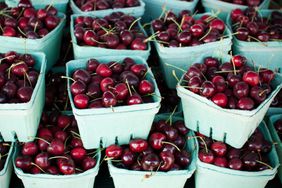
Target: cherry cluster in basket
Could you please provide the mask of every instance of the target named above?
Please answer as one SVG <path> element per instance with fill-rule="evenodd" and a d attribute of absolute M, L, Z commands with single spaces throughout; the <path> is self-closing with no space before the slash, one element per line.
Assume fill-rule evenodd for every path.
<path fill-rule="evenodd" d="M 115 9 L 120 8 L 135 7 L 140 6 L 140 4 L 139 0 L 74 0 L 74 2 L 82 11 L 86 12 L 98 10 Z"/>
<path fill-rule="evenodd" d="M 228 3 L 231 3 L 240 5 L 244 5 L 252 7 L 256 7 L 260 5 L 263 0 L 220 0 Z"/>
<path fill-rule="evenodd" d="M 272 148 L 272 144 L 264 138 L 264 136 L 260 130 L 256 129 L 252 135 L 241 149 L 237 149 L 224 143 L 219 141 L 215 141 L 198 133 L 197 132 L 200 149 L 198 157 L 202 162 L 216 165 L 216 166 L 233 169 L 233 170 L 252 171 L 262 171 L 268 169 L 272 169 L 268 156 Z"/>
<path fill-rule="evenodd" d="M 141 50 L 147 50 L 150 38 L 146 39 L 146 35 L 142 32 L 138 26 L 137 20 L 134 16 L 127 15 L 121 12 L 115 12 L 103 18 L 95 18 L 87 16 L 80 16 L 75 19 L 74 34 L 76 38 L 79 45 L 95 46 L 103 48 L 117 49 L 122 50 L 122 49 Z"/>
<path fill-rule="evenodd" d="M 112 161 L 116 167 L 139 171 L 168 171 L 186 169 L 191 162 L 191 153 L 185 149 L 186 141 L 186 137 L 189 131 L 186 127 L 183 121 L 179 120 L 174 122 L 170 124 L 165 120 L 159 120 L 153 124 L 148 140 L 140 139 L 132 139 L 128 145 L 119 146 L 117 145 L 111 145 L 106 148 L 106 157 Z"/>
<path fill-rule="evenodd" d="M 68 100 L 67 85 L 67 80 L 61 77 L 65 75 L 65 73 L 59 72 L 54 72 L 50 71 L 46 76 L 46 84 L 45 103 L 45 110 L 52 111 L 52 109 L 58 109 L 62 111 L 71 110 L 70 105 L 69 98 Z"/>
<path fill-rule="evenodd" d="M 5 165 L 6 160 L 8 156 L 10 148 L 10 143 L 1 142 L 0 145 L 0 172 L 2 171 Z"/>
<path fill-rule="evenodd" d="M 63 115 L 57 112 L 52 112 L 48 115 L 43 112 L 37 135 L 34 142 L 29 142 L 23 144 L 19 154 L 16 159 L 15 162 L 16 167 L 22 169 L 25 173 L 38 174 L 43 173 L 55 175 L 61 174 L 64 175 L 78 174 L 93 168 L 96 166 L 96 158 L 98 150 L 87 150 L 84 148 L 78 132 L 77 122 L 73 116 Z"/>
<path fill-rule="evenodd" d="M 281 141 L 282 139 L 282 119 L 278 119 L 274 124 L 276 130 L 278 135 L 280 138 Z"/>
<path fill-rule="evenodd" d="M 273 11 L 269 16 L 266 16 L 262 17 L 260 13 L 255 9 L 251 8 L 244 10 L 238 9 L 234 9 L 231 13 L 231 17 L 233 28 L 236 38 L 243 41 L 260 42 L 277 41 L 281 41 L 282 37 L 282 13 L 277 11 Z"/>
<path fill-rule="evenodd" d="M 18 54 L 15 52 L 11 51 L 4 54 L 0 54 L 0 58 L 1 62 L 0 67 L 0 103 L 22 103 L 29 102 L 32 96 L 33 90 L 36 85 L 39 76 L 39 72 L 34 69 L 35 59 L 29 54 Z"/>
<path fill-rule="evenodd" d="M 272 71 L 267 69 L 261 68 L 257 70 L 247 65 L 247 59 L 240 55 L 235 55 L 230 60 L 230 62 L 221 63 L 219 59 L 211 57 L 207 57 L 200 63 L 196 63 L 191 66 L 185 74 L 183 79 L 182 86 L 193 92 L 209 99 L 222 108 L 247 110 L 251 110 L 255 108 L 264 101 L 265 101 L 272 90 L 270 84 L 276 74 Z"/>
<path fill-rule="evenodd" d="M 200 45 L 206 43 L 214 42 L 219 40 L 223 37 L 225 29 L 225 23 L 221 20 L 212 16 L 208 15 L 203 16 L 198 19 L 196 19 L 191 15 L 190 11 L 183 10 L 178 16 L 171 11 L 166 12 L 164 17 L 159 19 L 153 20 L 151 24 L 156 36 L 157 41 L 164 46 L 169 47 L 176 47 L 195 46 Z"/>
<path fill-rule="evenodd" d="M 86 69 L 79 69 L 73 72 L 72 78 L 74 81 L 70 87 L 71 92 L 73 96 L 73 100 L 76 107 L 81 109 L 90 108 L 94 108 L 111 107 L 125 105 L 133 105 L 140 104 L 152 101 L 152 95 L 154 95 L 155 88 L 154 83 L 146 78 L 147 74 L 147 68 L 145 64 L 137 64 L 132 58 L 126 58 L 121 62 L 112 61 L 104 64 L 95 59 L 91 59 L 87 61 Z"/>
<path fill-rule="evenodd" d="M 4 36 L 11 37 L 17 37 L 22 38 L 35 39 L 42 38 L 58 26 L 61 20 L 57 15 L 57 9 L 52 6 L 47 6 L 43 9 L 34 10 L 30 1 L 20 1 L 17 7 L 11 8 L 5 8 L 1 10 L 0 21 L 0 25 L 2 29 L 0 34 Z"/>

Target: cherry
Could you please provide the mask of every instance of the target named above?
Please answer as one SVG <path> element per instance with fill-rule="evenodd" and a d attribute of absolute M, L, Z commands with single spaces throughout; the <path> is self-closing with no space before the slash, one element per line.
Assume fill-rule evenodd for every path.
<path fill-rule="evenodd" d="M 59 139 L 53 139 L 50 144 L 47 148 L 47 152 L 52 155 L 63 155 L 65 150 L 64 142 Z"/>
<path fill-rule="evenodd" d="M 86 89 L 86 85 L 83 81 L 79 80 L 78 80 L 74 82 L 73 82 L 70 87 L 71 91 L 72 94 L 75 95 L 81 94 L 85 93 Z"/>
<path fill-rule="evenodd" d="M 33 88 L 31 87 L 22 87 L 18 89 L 17 93 L 17 97 L 23 102 L 29 102 L 32 96 L 33 90 Z"/>
<path fill-rule="evenodd" d="M 228 99 L 226 95 L 223 93 L 217 93 L 212 97 L 212 101 L 217 105 L 224 108 L 225 107 L 226 107 L 228 103 Z"/>
<path fill-rule="evenodd" d="M 131 49 L 134 50 L 143 50 L 143 51 L 147 49 L 147 44 L 145 40 L 141 38 L 135 38 L 132 42 L 130 46 Z"/>
<path fill-rule="evenodd" d="M 87 156 L 83 159 L 82 164 L 82 168 L 85 172 L 86 171 L 95 167 L 97 163 L 96 159 L 95 159 L 91 157 Z"/>
<path fill-rule="evenodd" d="M 249 152 L 247 153 L 243 156 L 242 161 L 244 166 L 249 169 L 254 168 L 257 164 L 257 160 L 258 162 L 259 158 L 257 154 L 253 152 Z"/>
<path fill-rule="evenodd" d="M 55 132 L 54 137 L 55 138 L 56 138 L 62 141 L 62 142 L 66 142 L 64 141 L 66 140 L 68 136 L 66 132 L 61 130 L 59 130 Z"/>
<path fill-rule="evenodd" d="M 265 83 L 270 84 L 270 82 L 274 79 L 275 75 L 273 71 L 268 69 L 262 69 L 261 71 L 260 69 L 259 75 L 261 79 L 262 82 Z"/>
<path fill-rule="evenodd" d="M 88 30 L 84 32 L 83 39 L 84 43 L 90 46 L 98 46 L 98 39 L 99 39 L 97 35 L 96 35 L 94 31 Z"/>
<path fill-rule="evenodd" d="M 59 171 L 57 167 L 53 166 L 50 166 L 46 168 L 46 172 L 52 175 L 59 175 Z"/>
<path fill-rule="evenodd" d="M 155 91 L 155 87 L 152 82 L 151 82 L 147 80 L 142 80 L 139 85 L 138 88 L 139 93 L 143 95 L 151 94 Z"/>
<path fill-rule="evenodd" d="M 178 42 L 184 45 L 189 45 L 190 41 L 191 43 L 192 37 L 191 33 L 187 31 L 182 31 L 184 32 L 179 33 L 177 37 Z"/>
<path fill-rule="evenodd" d="M 239 158 L 241 154 L 241 150 L 239 149 L 234 148 L 230 148 L 227 154 L 227 157 L 229 160 Z"/>
<path fill-rule="evenodd" d="M 158 132 L 154 132 L 156 133 L 151 134 L 149 138 L 149 143 L 152 148 L 156 150 L 158 150 L 162 149 L 163 145 L 163 141 L 165 141 L 166 137 L 164 134 Z"/>
<path fill-rule="evenodd" d="M 256 102 L 260 104 L 261 103 L 265 100 L 267 96 L 265 90 L 262 90 L 264 89 L 258 86 L 253 86 L 255 87 L 252 87 L 250 91 L 250 95 Z"/>
<path fill-rule="evenodd" d="M 243 81 L 247 83 L 252 86 L 255 86 L 259 84 L 259 74 L 253 71 L 248 71 L 244 73 L 243 76 Z"/>
<path fill-rule="evenodd" d="M 83 94 L 79 94 L 75 96 L 74 99 L 74 103 L 77 108 L 83 109 L 87 108 L 89 101 L 89 97 L 87 95 Z"/>
<path fill-rule="evenodd" d="M 110 77 L 112 75 L 112 71 L 109 67 L 108 65 L 104 64 L 99 64 L 96 70 L 96 73 L 101 76 L 104 77 Z"/>
<path fill-rule="evenodd" d="M 183 135 L 184 136 L 185 136 L 189 133 L 189 129 L 185 126 L 184 122 L 180 120 L 177 121 L 173 123 L 173 127 L 177 129 L 179 133 Z"/>
<path fill-rule="evenodd" d="M 71 122 L 71 120 L 70 116 L 64 115 L 59 115 L 57 121 L 57 126 L 63 129 L 69 126 L 70 126 Z"/>
<path fill-rule="evenodd" d="M 145 151 L 147 149 L 148 145 L 147 141 L 143 139 L 134 139 L 130 141 L 129 144 L 130 149 L 132 152 L 139 153 Z"/>
<path fill-rule="evenodd" d="M 38 145 L 37 147 L 36 143 L 32 142 L 28 142 L 24 144 L 22 148 L 22 155 L 29 156 L 33 156 L 37 154 L 38 152 Z M 0 152 L 2 155 L 3 153 Z"/>
<path fill-rule="evenodd" d="M 107 157 L 111 158 L 112 159 L 117 159 L 121 157 L 123 151 L 121 147 L 117 145 L 111 145 L 107 147 L 105 152 Z"/>
<path fill-rule="evenodd" d="M 211 150 L 219 157 L 221 157 L 225 156 L 225 155 L 227 152 L 227 147 L 225 143 L 217 141 L 218 142 L 213 142 L 211 146 Z"/>
<path fill-rule="evenodd" d="M 243 168 L 243 164 L 241 160 L 238 158 L 235 158 L 231 159 L 228 163 L 228 167 L 231 169 L 237 170 L 241 170 Z"/>
<path fill-rule="evenodd" d="M 189 158 L 191 158 L 190 153 L 185 150 L 180 151 L 182 152 L 176 152 L 175 155 L 175 159 L 177 163 L 178 164 L 182 167 L 184 168 L 188 168 L 186 167 L 191 163 L 191 159 Z"/>
<path fill-rule="evenodd" d="M 173 154 L 169 152 L 162 151 L 159 155 L 161 160 L 161 164 L 163 165 L 160 166 L 160 170 L 164 171 L 168 171 L 171 170 L 171 169 L 173 166 L 175 159 Z"/>
<path fill-rule="evenodd" d="M 195 37 L 201 37 L 204 33 L 204 29 L 203 25 L 199 24 L 195 24 L 193 25 L 192 25 L 190 29 L 191 29 L 192 35 Z"/>
<path fill-rule="evenodd" d="M 79 138 L 74 137 L 73 139 L 72 137 L 71 144 L 71 145 L 73 148 L 78 147 L 83 147 L 83 144 L 81 139 Z"/>
<path fill-rule="evenodd" d="M 103 94 L 102 99 L 102 103 L 104 107 L 111 107 L 116 106 L 117 102 L 115 95 L 110 91 L 105 91 Z"/>
<path fill-rule="evenodd" d="M 209 26 L 211 27 L 209 28 L 216 29 L 221 33 L 223 33 L 225 30 L 225 24 L 222 20 L 218 19 L 214 19 L 210 22 Z"/>
<path fill-rule="evenodd" d="M 76 147 L 72 149 L 70 153 L 71 157 L 76 161 L 80 161 L 84 159 L 85 158 L 87 154 L 86 150 L 82 147 Z"/>
<path fill-rule="evenodd" d="M 45 25 L 48 30 L 52 30 L 58 26 L 60 22 L 60 19 L 57 17 L 52 15 L 48 15 L 45 19 Z"/>
<path fill-rule="evenodd" d="M 236 55 L 231 58 L 231 63 L 233 63 L 237 69 L 238 68 L 239 68 L 243 66 L 247 63 L 247 59 L 243 56 L 239 55 Z"/>
<path fill-rule="evenodd" d="M 123 152 L 122 156 L 121 157 L 122 163 L 127 166 L 130 166 L 134 164 L 136 156 L 135 155 L 132 150 L 131 152 L 129 149 L 125 149 Z"/>
<path fill-rule="evenodd" d="M 155 154 L 153 153 L 145 155 L 144 155 L 141 161 L 141 165 L 143 170 L 148 171 L 154 171 L 159 167 L 160 161 L 159 157 Z"/>
<path fill-rule="evenodd" d="M 15 161 L 15 165 L 16 167 L 21 169 L 25 171 L 26 171 L 30 170 L 32 161 L 32 158 L 29 156 L 18 156 Z"/>
<path fill-rule="evenodd" d="M 99 62 L 98 60 L 94 59 L 90 59 L 87 61 L 86 70 L 90 72 L 95 72 L 100 63 Z"/>
<path fill-rule="evenodd" d="M 205 97 L 209 98 L 213 96 L 216 92 L 216 89 L 213 83 L 209 81 L 205 81 L 205 83 L 204 81 L 201 87 L 202 89 L 200 90 L 200 94 Z"/>
<path fill-rule="evenodd" d="M 228 162 L 226 158 L 222 157 L 217 157 L 214 159 L 214 163 L 213 164 L 217 166 L 226 168 L 228 166 Z"/>
<path fill-rule="evenodd" d="M 91 76 L 86 70 L 82 69 L 80 69 L 76 70 L 73 74 L 73 76 L 72 76 L 74 80 L 80 80 L 86 84 L 88 84 L 91 80 Z"/>
<path fill-rule="evenodd" d="M 64 159 L 58 160 L 61 162 L 58 162 L 59 171 L 63 174 L 66 175 L 70 175 L 75 173 L 75 168 L 74 161 L 72 159 L 68 158 L 69 159 Z"/>
<path fill-rule="evenodd" d="M 212 163 L 214 162 L 215 158 L 214 159 L 214 155 L 210 150 L 206 151 L 205 149 L 203 149 L 199 151 L 199 158 L 202 162 L 211 164 Z"/>
<path fill-rule="evenodd" d="M 244 97 L 240 99 L 239 100 L 237 104 L 237 106 L 239 109 L 246 110 L 252 110 L 254 107 L 254 102 L 251 98 L 247 97 Z"/>
<path fill-rule="evenodd" d="M 122 100 L 126 99 L 129 93 L 128 86 L 127 88 L 126 84 L 122 83 L 120 83 L 116 85 L 113 90 L 115 95 L 117 99 L 118 100 Z"/>
<path fill-rule="evenodd" d="M 202 82 L 201 78 L 197 76 L 194 76 L 190 79 L 189 80 L 187 85 L 189 89 L 189 90 L 195 93 L 199 93 L 200 91 L 200 87 Z"/>
<path fill-rule="evenodd" d="M 100 83 L 100 88 L 102 92 L 106 92 L 107 91 L 111 88 L 113 88 L 114 84 L 114 80 L 112 78 L 108 77 L 104 78 Z"/>
<path fill-rule="evenodd" d="M 131 105 L 142 104 L 143 102 L 143 101 L 140 95 L 136 93 L 133 94 L 127 98 L 126 103 L 127 105 Z"/>
<path fill-rule="evenodd" d="M 45 169 L 50 166 L 50 162 L 48 153 L 40 153 L 37 155 L 36 156 L 34 160 L 35 164 L 39 166 L 40 168 Z"/>
<path fill-rule="evenodd" d="M 248 84 L 242 81 L 237 83 L 236 83 L 234 87 L 233 86 L 233 91 L 234 97 L 235 95 L 238 99 L 248 96 L 249 92 L 249 88 Z"/>

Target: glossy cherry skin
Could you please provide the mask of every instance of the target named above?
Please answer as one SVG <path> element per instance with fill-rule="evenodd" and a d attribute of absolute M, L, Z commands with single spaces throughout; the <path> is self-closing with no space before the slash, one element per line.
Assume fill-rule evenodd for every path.
<path fill-rule="evenodd" d="M 107 147 L 105 152 L 107 157 L 114 159 L 117 159 L 121 157 L 123 151 L 121 147 L 117 145 L 111 145 Z"/>
<path fill-rule="evenodd" d="M 142 139 L 134 139 L 129 142 L 129 146 L 131 151 L 136 153 L 140 153 L 144 151 L 148 148 L 148 144 L 146 140 Z"/>

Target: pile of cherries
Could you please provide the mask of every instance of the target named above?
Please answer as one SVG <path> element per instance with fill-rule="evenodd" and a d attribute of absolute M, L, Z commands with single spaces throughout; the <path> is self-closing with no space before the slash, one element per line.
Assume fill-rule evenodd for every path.
<path fill-rule="evenodd" d="M 247 65 L 247 59 L 240 55 L 234 55 L 229 62 L 220 63 L 220 60 L 212 57 L 205 58 L 202 63 L 196 63 L 191 66 L 185 74 L 182 82 L 182 86 L 195 93 L 207 98 L 212 101 L 217 105 L 223 108 L 232 109 L 251 110 L 255 108 L 267 99 L 268 95 L 271 93 L 272 89 L 270 85 L 275 76 L 274 72 L 270 70 L 262 68 L 256 71 L 255 69 Z"/>
<path fill-rule="evenodd" d="M 168 171 L 186 169 L 191 162 L 191 153 L 185 149 L 186 141 L 186 137 L 189 131 L 186 127 L 183 121 L 179 120 L 174 122 L 171 124 L 164 120 L 160 120 L 154 123 L 148 139 L 132 139 L 128 145 L 124 145 L 120 146 L 116 145 L 111 145 L 106 148 L 106 155 L 108 159 L 112 160 L 113 164 L 117 167 L 131 170 L 142 171 Z"/>
<path fill-rule="evenodd" d="M 32 96 L 33 90 L 36 85 L 39 76 L 39 72 L 34 69 L 35 59 L 29 54 L 19 54 L 13 51 L 11 51 L 4 54 L 0 54 L 1 63 L 0 66 L 0 103 L 24 103 L 29 102 Z"/>
<path fill-rule="evenodd" d="M 282 140 L 282 119 L 278 119 L 274 124 L 274 125 L 279 137 L 280 137 L 280 140 Z"/>
<path fill-rule="evenodd" d="M 46 84 L 45 103 L 45 110 L 51 111 L 53 110 L 57 110 L 64 111 L 71 110 L 70 106 L 70 102 L 68 97 L 67 88 L 67 80 L 61 77 L 65 75 L 65 73 L 59 72 L 54 72 L 50 71 L 46 76 Z"/>
<path fill-rule="evenodd" d="M 235 4 L 248 6 L 251 7 L 255 7 L 259 6 L 262 2 L 264 0 L 220 0 L 228 3 L 230 3 Z"/>
<path fill-rule="evenodd" d="M 219 19 L 209 15 L 205 15 L 196 20 L 191 14 L 190 11 L 183 10 L 178 16 L 171 11 L 166 12 L 164 16 L 159 19 L 153 20 L 151 24 L 156 36 L 157 41 L 162 45 L 166 47 L 176 47 L 195 46 L 207 43 L 218 41 L 224 36 L 225 27 L 225 23 Z"/>
<path fill-rule="evenodd" d="M 10 143 L 0 142 L 0 172 L 2 171 L 5 165 L 6 160 L 8 156 L 10 148 Z"/>
<path fill-rule="evenodd" d="M 126 58 L 121 62 L 112 61 L 107 63 L 101 63 L 95 59 L 91 59 L 87 61 L 86 69 L 78 69 L 72 73 L 72 78 L 74 82 L 70 85 L 70 90 L 72 94 L 75 106 L 80 109 L 91 108 L 98 108 L 119 106 L 126 105 L 133 105 L 152 102 L 155 89 L 154 83 L 147 79 L 147 68 L 145 64 L 137 64 L 132 58 Z"/>
<path fill-rule="evenodd" d="M 29 0 L 21 0 L 17 7 L 11 8 L 5 8 L 1 10 L 0 21 L 0 25 L 2 29 L 0 33 L 2 36 L 23 38 L 34 39 L 42 38 L 58 26 L 61 20 L 57 15 L 57 9 L 52 6 L 47 6 L 43 9 L 35 10 Z"/>
<path fill-rule="evenodd" d="M 242 41 L 257 42 L 280 41 L 281 41 L 282 37 L 282 13 L 277 11 L 273 11 L 268 17 L 262 17 L 260 13 L 255 9 L 251 8 L 249 8 L 245 10 L 238 9 L 234 9 L 231 13 L 231 18 L 233 27 L 233 31 L 238 39 Z"/>
<path fill-rule="evenodd" d="M 63 115 L 54 111 L 49 114 L 43 113 L 42 116 L 37 135 L 34 142 L 23 143 L 20 152 L 15 161 L 16 167 L 22 169 L 26 173 L 36 174 L 67 175 L 82 173 L 96 166 L 96 160 L 97 150 L 86 150 L 83 146 L 82 142 L 79 136 L 77 123 L 73 116 Z"/>
<path fill-rule="evenodd" d="M 229 168 L 234 170 L 249 171 L 262 171 L 268 169 L 272 169 L 272 167 L 269 160 L 268 155 L 272 148 L 272 144 L 264 138 L 264 136 L 260 130 L 256 129 L 252 135 L 241 149 L 237 149 L 224 143 L 219 141 L 215 141 L 198 133 L 197 134 L 198 139 L 200 148 L 198 157 L 202 162 L 212 164 L 220 167 Z"/>
<path fill-rule="evenodd" d="M 74 0 L 74 3 L 84 12 L 86 12 L 100 10 L 112 9 L 123 8 L 135 7 L 140 6 L 140 4 L 139 0 Z"/>
<path fill-rule="evenodd" d="M 115 12 L 103 18 L 95 18 L 87 16 L 78 16 L 75 20 L 74 30 L 74 34 L 76 38 L 78 44 L 82 46 L 92 46 L 104 48 L 123 50 L 125 49 L 136 50 L 148 50 L 148 44 L 147 44 L 150 40 L 150 38 L 146 38 L 146 35 L 142 32 L 138 26 L 137 20 L 134 16 L 127 15 L 121 12 Z"/>

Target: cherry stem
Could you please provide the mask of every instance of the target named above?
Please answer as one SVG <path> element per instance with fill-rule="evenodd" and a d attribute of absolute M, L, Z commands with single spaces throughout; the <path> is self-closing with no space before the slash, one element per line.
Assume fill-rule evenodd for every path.
<path fill-rule="evenodd" d="M 93 102 L 97 100 L 101 100 L 103 98 L 97 98 L 92 100 L 89 102 Z"/>
<path fill-rule="evenodd" d="M 37 21 L 34 28 L 34 31 L 35 33 L 38 26 L 38 21 Z"/>
<path fill-rule="evenodd" d="M 73 79 L 73 78 L 65 76 L 61 76 L 62 79 L 68 79 L 73 81 L 73 82 L 77 81 Z"/>
<path fill-rule="evenodd" d="M 31 81 L 27 73 L 25 71 L 24 73 L 24 77 L 26 77 L 30 85 L 31 87 L 32 85 Z"/>
<path fill-rule="evenodd" d="M 168 144 L 173 146 L 180 152 L 181 151 L 178 146 L 170 142 L 164 141 L 162 141 L 162 144 Z"/>
<path fill-rule="evenodd" d="M 64 159 L 68 160 L 70 158 L 63 156 L 56 156 L 48 158 L 48 160 L 59 159 Z"/>
<path fill-rule="evenodd" d="M 240 72 L 240 70 L 232 70 L 228 71 L 216 71 L 213 73 L 227 73 Z"/>
<path fill-rule="evenodd" d="M 108 44 L 105 42 L 101 42 L 96 40 L 92 38 L 91 41 L 95 42 L 99 44 Z"/>
<path fill-rule="evenodd" d="M 274 168 L 272 167 L 266 163 L 258 160 L 255 161 L 263 165 L 264 165 L 270 169 L 272 170 Z"/>
<path fill-rule="evenodd" d="M 7 153 L 3 155 L 0 153 L 0 162 L 2 158 L 8 156 L 8 153 Z"/>
<path fill-rule="evenodd" d="M 8 79 L 10 79 L 11 73 L 11 69 L 16 66 L 22 64 L 26 63 L 24 61 L 20 61 L 20 62 L 13 64 L 9 67 L 8 72 Z"/>
<path fill-rule="evenodd" d="M 231 59 L 233 67 L 234 73 L 235 76 L 236 74 L 236 69 L 235 64 L 233 58 L 233 56 Z"/>
<path fill-rule="evenodd" d="M 180 81 L 180 80 L 177 76 L 175 70 L 172 70 L 172 74 L 179 83 Z"/>
<path fill-rule="evenodd" d="M 70 131 L 72 134 L 80 138 L 80 135 L 77 133 L 73 131 Z"/>
<path fill-rule="evenodd" d="M 136 19 L 131 23 L 131 24 L 128 30 L 131 31 L 132 28 L 135 24 L 136 23 L 140 20 L 141 20 L 141 17 L 140 17 Z"/>
<path fill-rule="evenodd" d="M 65 101 L 64 111 L 66 111 L 68 106 L 69 100 L 69 98 L 67 94 L 66 103 Z M 67 125 L 67 127 L 68 127 L 68 126 Z M 64 127 L 64 129 L 65 129 L 65 128 Z"/>
<path fill-rule="evenodd" d="M 159 33 L 159 31 L 158 31 L 154 33 L 142 42 L 146 43 L 153 40 Z"/>
<path fill-rule="evenodd" d="M 1 65 L 2 61 L 6 59 L 15 57 L 15 55 L 11 55 L 0 59 L 0 63 Z"/>
<path fill-rule="evenodd" d="M 125 80 L 127 81 L 125 81 L 129 91 L 130 96 L 132 96 L 132 92 L 127 79 Z"/>
<path fill-rule="evenodd" d="M 52 5 L 53 5 L 54 1 L 55 0 L 52 0 L 48 7 L 47 7 L 46 11 L 48 12 Z"/>
<path fill-rule="evenodd" d="M 160 20 L 163 16 L 163 15 L 166 11 L 166 4 L 165 2 L 162 6 L 162 11 L 159 17 Z"/>
<path fill-rule="evenodd" d="M 67 142 L 71 136 L 70 134 L 66 139 L 64 143 L 65 149 L 66 147 Z M 63 131 L 64 131 L 64 130 L 63 129 Z"/>
<path fill-rule="evenodd" d="M 188 141 L 190 139 L 197 138 L 201 139 L 204 144 L 205 150 L 207 154 L 208 152 L 208 147 L 206 143 L 206 142 L 203 137 L 199 136 L 194 136 L 192 137 L 187 137 Z"/>
<path fill-rule="evenodd" d="M 264 46 L 266 47 L 269 46 L 260 40 L 256 38 L 249 35 L 248 37 L 251 39 L 252 39 L 260 43 Z"/>
<path fill-rule="evenodd" d="M 181 86 L 185 88 L 196 89 L 204 89 L 202 87 L 192 86 Z"/>
<path fill-rule="evenodd" d="M 44 173 L 46 173 L 40 166 L 32 162 L 31 165 L 32 165 L 38 168 L 38 169 Z"/>
<path fill-rule="evenodd" d="M 175 20 L 173 19 L 171 20 L 177 25 L 178 29 L 178 34 L 181 30 L 181 33 L 183 31 L 180 24 Z M 184 18 L 186 16 L 182 17 Z M 183 19 L 182 19 L 182 20 L 183 20 Z"/>
<path fill-rule="evenodd" d="M 20 33 L 26 37 L 28 36 L 19 28 L 21 27 L 17 27 Z"/>
<path fill-rule="evenodd" d="M 267 93 L 267 89 L 263 90 L 263 91 L 259 93 L 259 96 L 262 96 L 266 91 Z"/>
<path fill-rule="evenodd" d="M 172 118 L 175 113 L 178 106 L 176 105 L 174 109 L 167 120 L 166 121 L 167 124 L 169 120 L 170 124 L 171 126 L 172 124 Z"/>
<path fill-rule="evenodd" d="M 32 137 L 35 139 L 43 141 L 49 145 L 51 145 L 49 144 L 51 143 L 46 140 L 42 138 L 38 137 Z"/>
<path fill-rule="evenodd" d="M 212 29 L 210 26 L 209 29 L 207 33 L 202 37 L 198 40 L 201 41 L 208 36 Z"/>

